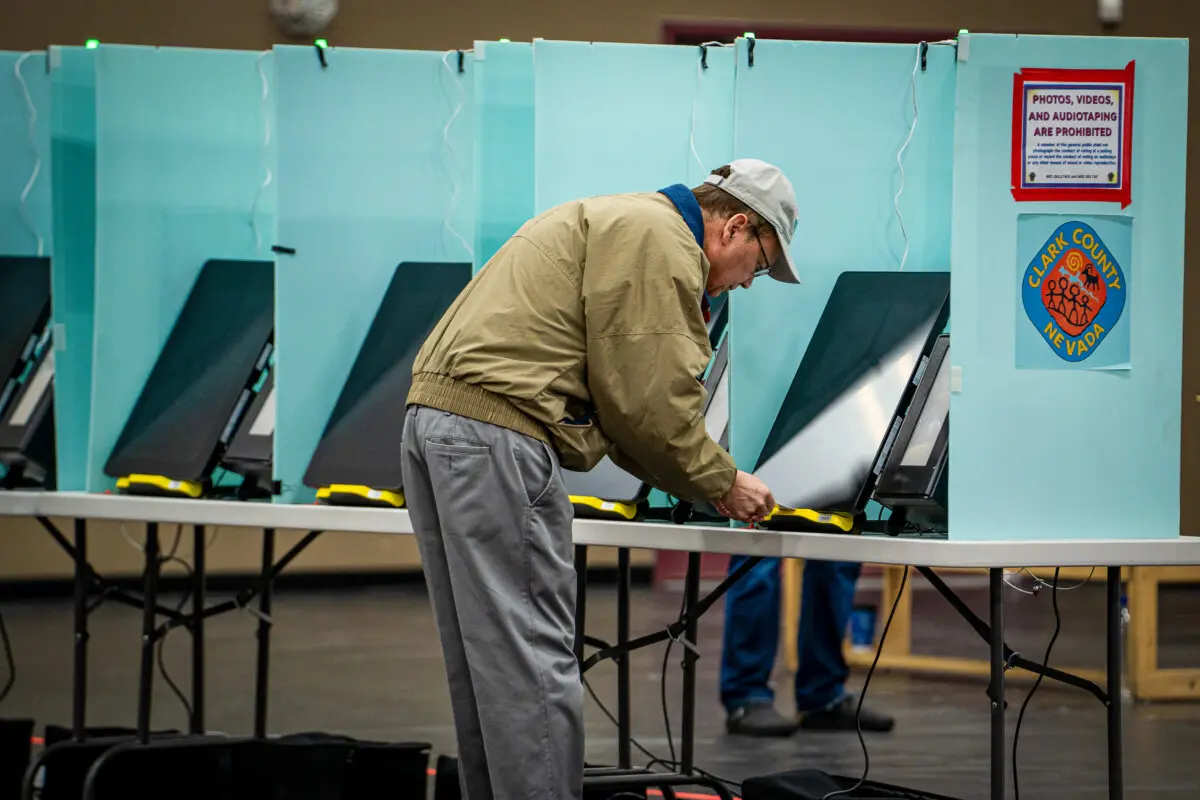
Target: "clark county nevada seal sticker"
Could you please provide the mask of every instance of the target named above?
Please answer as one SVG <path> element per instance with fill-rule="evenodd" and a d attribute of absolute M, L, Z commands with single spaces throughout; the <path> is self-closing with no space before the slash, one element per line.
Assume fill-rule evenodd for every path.
<path fill-rule="evenodd" d="M 1119 321 L 1126 302 L 1127 288 L 1124 271 L 1111 252 L 1092 227 L 1082 222 L 1069 222 L 1060 226 L 1033 257 L 1022 277 L 1022 301 L 1027 316 L 1052 351 L 1066 362 L 1082 362 L 1091 356 Z"/>

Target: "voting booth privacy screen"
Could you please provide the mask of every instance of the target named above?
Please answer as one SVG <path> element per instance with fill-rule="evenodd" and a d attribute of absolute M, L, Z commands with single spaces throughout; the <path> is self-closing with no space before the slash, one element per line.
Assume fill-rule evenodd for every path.
<path fill-rule="evenodd" d="M 791 250 L 803 283 L 785 286 L 763 278 L 732 293 L 709 373 L 711 433 L 791 507 L 901 518 L 954 539 L 1155 538 L 1178 536 L 1185 128 L 1188 48 L 1183 40 L 965 34 L 922 45 L 753 40 L 703 47 L 546 41 L 477 43 L 468 51 L 429 52 L 280 46 L 264 52 L 123 46 L 59 47 L 33 55 L 0 53 L 0 142 L 12 156 L 0 168 L 0 259 L 43 257 L 49 261 L 50 307 L 44 350 L 17 373 L 14 390 L 32 390 L 40 363 L 51 384 L 57 488 L 102 493 L 145 463 L 215 488 L 253 479 L 265 502 L 306 503 L 331 483 L 400 488 L 386 468 L 403 415 L 404 365 L 458 288 L 528 219 L 562 201 L 589 195 L 698 185 L 711 170 L 742 156 L 779 165 L 795 186 L 800 220 Z M 213 454 L 167 432 L 176 424 L 209 403 L 204 380 L 249 365 Z M 646 487 L 608 461 L 594 473 L 567 476 L 573 493 L 641 502 Z M 218 288 L 208 311 L 193 320 L 187 304 L 210 264 L 252 264 Z M 241 327 L 245 353 L 220 338 L 228 326 Z M 234 317 L 253 295 L 258 310 L 242 322 Z M 187 360 L 171 361 L 182 342 L 195 349 Z M 393 302 L 415 310 L 379 317 Z M 652 491 L 651 507 L 675 501 Z"/>

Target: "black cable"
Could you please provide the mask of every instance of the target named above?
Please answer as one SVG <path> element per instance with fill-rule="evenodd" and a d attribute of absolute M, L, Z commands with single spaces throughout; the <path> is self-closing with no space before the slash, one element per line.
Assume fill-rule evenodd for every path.
<path fill-rule="evenodd" d="M 170 549 L 162 559 L 161 564 L 171 560 L 176 560 L 176 554 L 182 538 L 182 523 L 177 524 L 174 540 Z"/>
<path fill-rule="evenodd" d="M 674 640 L 670 639 L 667 644 L 660 681 L 661 694 L 664 723 L 671 759 L 667 761 L 657 758 L 648 763 L 647 768 L 651 768 L 654 764 L 660 764 L 669 770 L 680 771 L 681 763 L 677 759 L 671 731 L 666 689 L 669 656 Z M 692 768 L 695 773 L 707 778 L 720 782 L 740 794 L 741 790 L 741 784 L 721 777 L 698 768 L 693 765 Z M 682 622 L 687 611 L 687 595 L 685 590 L 680 606 L 678 620 Z"/>
<path fill-rule="evenodd" d="M 667 671 L 669 664 L 669 656 L 674 643 L 674 639 L 669 639 L 665 649 L 660 682 L 660 690 L 662 707 L 665 731 L 670 755 L 671 764 L 678 763 L 671 728 L 667 695 Z"/>
<path fill-rule="evenodd" d="M 586 677 L 583 677 L 583 683 L 596 704 L 615 726 L 619 726 L 617 719 L 612 714 L 598 696 Z M 654 762 L 658 760 L 656 756 L 631 736 L 630 739 L 631 744 Z"/>
<path fill-rule="evenodd" d="M 903 577 L 879 640 L 873 660 L 866 677 L 858 699 L 855 718 L 857 734 L 864 757 L 864 769 L 862 775 L 854 785 L 848 788 L 827 793 L 820 800 L 825 800 L 856 791 L 864 784 L 867 779 L 870 767 L 869 754 L 862 731 L 861 722 L 861 716 L 864 701 L 870 681 L 878 663 L 891 624 L 906 586 L 909 570 L 906 566 L 903 572 Z"/>
<path fill-rule="evenodd" d="M 1039 673 L 1033 685 L 1025 698 L 1020 709 L 1014 733 L 1012 755 L 1012 769 L 1015 800 L 1020 800 L 1017 758 L 1017 749 L 1023 718 L 1033 696 L 1043 679 L 1044 675 Z M 1055 617 L 1055 628 L 1046 650 L 1042 666 L 1044 671 L 1048 664 L 1052 650 L 1061 628 L 1061 618 L 1057 601 L 1058 584 L 1060 568 L 1056 568 L 1052 585 L 1052 604 Z M 1110 697 L 1110 702 L 1114 700 Z"/>
<path fill-rule="evenodd" d="M 666 697 L 666 672 L 669 661 L 669 656 L 674 640 L 668 639 L 661 677 L 661 693 L 667 739 L 671 752 L 671 760 L 660 759 L 630 735 L 630 743 L 651 760 L 645 765 L 648 770 L 658 764 L 672 771 L 679 771 L 680 763 L 676 758 L 669 718 L 669 710 Z M 697 775 L 723 784 L 739 794 L 741 793 L 741 784 L 693 766 L 693 770 Z M 600 699 L 586 677 L 582 677 L 583 684 L 599 708 L 612 723 L 619 728 L 619 722 Z M 682 621 L 686 608 L 686 593 L 681 601 L 678 621 Z M 628 652 L 621 657 L 628 657 Z"/>
<path fill-rule="evenodd" d="M 188 700 L 169 674 L 165 664 L 164 655 L 164 646 L 167 636 L 174 626 L 170 626 L 165 631 L 156 644 L 156 660 L 161 675 L 173 693 L 183 706 L 190 722 L 194 712 Z M 182 612 L 191 596 L 193 570 L 190 564 L 182 559 L 173 555 L 169 555 L 161 559 L 161 563 L 176 562 L 184 568 L 187 574 L 187 586 L 175 611 Z"/>
<path fill-rule="evenodd" d="M 667 697 L 667 670 L 671 649 L 675 640 L 669 639 L 665 650 L 660 679 L 661 699 L 665 730 L 670 754 L 670 764 L 674 765 L 678 763 L 671 730 Z M 682 621 L 687 611 L 687 593 L 686 588 L 682 595 L 677 620 Z"/>
<path fill-rule="evenodd" d="M 16 667 L 11 642 L 4 618 L 2 613 L 0 613 L 0 639 L 3 643 L 8 671 L 9 675 L 4 686 L 0 691 L 0 704 L 6 699 L 15 683 L 16 677 Z"/>
<path fill-rule="evenodd" d="M 630 743 L 650 760 L 645 767 L 649 770 L 656 765 L 660 765 L 670 770 L 677 771 L 679 766 L 679 762 L 660 758 L 650 751 L 635 738 L 631 736 Z M 618 721 L 601 700 L 585 676 L 582 682 L 596 704 L 605 715 L 614 725 L 619 727 Z M 714 774 L 699 768 L 693 767 L 694 771 L 701 776 L 724 784 L 740 794 L 741 790 L 741 784 Z"/>

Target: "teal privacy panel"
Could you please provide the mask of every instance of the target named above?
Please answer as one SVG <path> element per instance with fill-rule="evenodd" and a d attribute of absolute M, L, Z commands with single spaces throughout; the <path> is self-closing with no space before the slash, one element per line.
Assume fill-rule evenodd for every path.
<path fill-rule="evenodd" d="M 94 371 L 88 491 L 104 490 L 113 484 L 102 468 L 204 262 L 214 258 L 270 260 L 274 237 L 274 182 L 263 191 L 274 139 L 267 143 L 270 97 L 264 100 L 263 79 L 271 70 L 271 53 L 100 45 L 96 52 L 96 266 Z"/>
<path fill-rule="evenodd" d="M 30 53 L 0 52 L 0 150 L 4 155 L 0 160 L 0 255 L 52 255 L 50 127 L 50 78 L 47 52 L 35 51 Z"/>
<path fill-rule="evenodd" d="M 733 48 L 708 47 L 707 69 L 701 69 L 699 48 L 683 46 L 536 41 L 533 46 L 536 108 L 535 136 L 536 212 L 579 197 L 634 191 L 654 191 L 673 183 L 698 184 L 713 169 L 728 162 L 732 154 Z"/>
<path fill-rule="evenodd" d="M 708 47 L 703 68 L 699 48 L 684 46 L 536 41 L 533 46 L 536 102 L 535 144 L 536 212 L 576 198 L 614 193 L 657 190 L 677 182 L 696 187 L 712 169 L 729 162 L 733 149 L 734 52 L 732 47 Z M 657 490 L 650 496 L 652 506 L 666 505 L 665 496 Z"/>
<path fill-rule="evenodd" d="M 322 68 L 311 47 L 279 47 L 275 49 L 278 80 L 276 102 L 279 142 L 279 241 L 297 253 L 279 257 L 277 274 L 277 406 L 275 443 L 276 475 L 283 483 L 283 502 L 307 502 L 315 495 L 301 480 L 395 267 L 402 261 L 472 262 L 474 222 L 473 59 L 465 57 L 460 75 L 456 53 L 333 48 L 326 51 L 327 68 Z"/>
<path fill-rule="evenodd" d="M 481 269 L 505 241 L 534 214 L 534 94 L 533 51 L 530 43 L 477 41 L 474 45 L 474 74 L 473 79 L 475 111 L 474 164 L 475 182 L 475 270 Z"/>
<path fill-rule="evenodd" d="M 970 35 L 967 60 L 959 63 L 954 187 L 952 304 L 958 319 L 951 350 L 952 364 L 961 370 L 961 392 L 951 395 L 950 534 L 953 539 L 1162 538 L 1178 536 L 1182 310 L 1188 48 L 1185 40 L 984 35 Z M 1122 210 L 1120 202 L 1015 202 L 1011 186 L 1014 74 L 1024 69 L 1053 68 L 1120 70 L 1136 61 L 1132 140 L 1132 203 Z M 1110 221 L 1109 228 L 1130 227 L 1130 263 L 1120 265 L 1128 282 L 1120 324 L 1130 325 L 1128 369 L 1017 368 L 1015 325 L 1031 325 L 1021 308 L 1021 281 L 1040 240 L 1021 245 L 1021 228 L 1040 222 L 1029 215 L 1054 215 L 1065 221 L 1098 217 Z"/>
<path fill-rule="evenodd" d="M 803 282 L 798 287 L 758 278 L 750 290 L 736 289 L 731 296 L 731 449 L 740 466 L 752 470 L 839 274 L 848 271 L 906 270 L 949 270 L 955 56 L 951 47 L 930 46 L 924 71 L 918 70 L 916 45 L 756 41 L 753 67 L 748 65 L 747 40 L 738 41 L 735 156 L 759 158 L 780 166 L 796 188 L 800 222 L 791 249 Z M 912 137 L 902 156 L 903 190 L 895 207 L 902 178 L 898 155 L 912 131 Z M 906 259 L 900 216 L 909 241 Z M 914 130 L 913 83 L 917 110 Z"/>
<path fill-rule="evenodd" d="M 55 246 L 52 269 L 55 373 L 54 400 L 57 458 L 57 487 L 64 491 L 80 491 L 86 488 L 87 464 L 91 406 L 95 277 L 96 166 L 95 51 L 82 47 L 55 47 L 50 48 L 52 104 L 51 113 L 51 139 L 53 227 Z"/>

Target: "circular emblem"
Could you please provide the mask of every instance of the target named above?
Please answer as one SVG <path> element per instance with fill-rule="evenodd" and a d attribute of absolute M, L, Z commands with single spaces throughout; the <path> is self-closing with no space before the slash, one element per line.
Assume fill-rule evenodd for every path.
<path fill-rule="evenodd" d="M 1022 300 L 1028 319 L 1039 331 L 1049 347 L 1062 359 L 1074 362 L 1083 361 L 1092 354 L 1119 320 L 1124 308 L 1127 288 L 1123 271 L 1105 244 L 1090 226 L 1082 222 L 1068 222 L 1058 228 L 1034 256 L 1022 277 Z"/>

